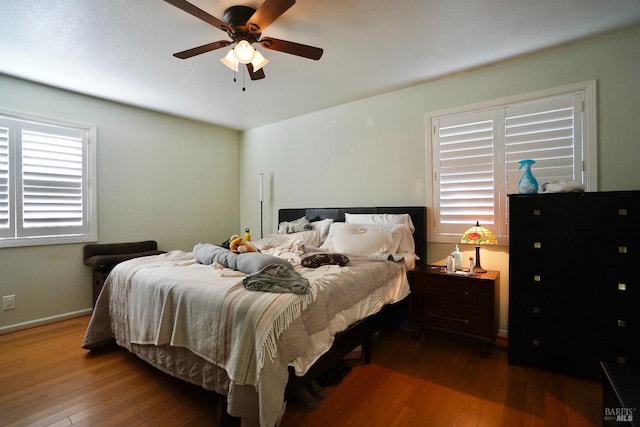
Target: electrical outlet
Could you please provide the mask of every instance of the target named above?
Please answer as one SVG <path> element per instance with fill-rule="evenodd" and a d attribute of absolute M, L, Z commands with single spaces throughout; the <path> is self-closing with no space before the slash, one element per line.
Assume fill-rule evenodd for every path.
<path fill-rule="evenodd" d="M 15 295 L 10 295 L 6 296 L 3 296 L 2 305 L 3 310 L 11 310 L 16 308 L 16 306 Z"/>

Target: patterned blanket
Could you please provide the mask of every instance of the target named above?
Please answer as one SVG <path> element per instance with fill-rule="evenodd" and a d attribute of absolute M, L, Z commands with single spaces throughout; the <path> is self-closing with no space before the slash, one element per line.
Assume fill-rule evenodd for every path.
<path fill-rule="evenodd" d="M 296 268 L 309 282 L 309 292 L 305 294 L 254 292 L 246 290 L 242 284 L 242 277 L 226 274 L 224 269 L 197 263 L 192 253 L 174 251 L 162 255 L 134 259 L 117 265 L 108 277 L 97 303 L 83 343 L 84 348 L 94 348 L 114 337 L 121 347 L 131 349 L 132 345 L 170 346 L 184 348 L 226 371 L 230 382 L 228 401 L 230 408 L 234 407 L 234 390 L 248 386 L 257 391 L 260 425 L 274 425 L 282 406 L 287 379 L 287 364 L 307 350 L 309 337 L 328 327 L 331 318 L 337 313 L 368 297 L 372 287 L 396 273 L 401 268 L 393 263 L 371 262 L 369 267 L 355 265 L 356 269 L 366 273 L 363 281 L 361 274 L 354 274 L 354 267 L 325 266 L 319 269 Z M 296 328 L 295 336 L 289 333 L 286 342 L 278 339 L 293 324 Z M 391 299 L 406 295 L 392 292 Z M 291 341 L 290 336 L 299 337 Z M 306 355 L 312 359 L 318 356 Z"/>

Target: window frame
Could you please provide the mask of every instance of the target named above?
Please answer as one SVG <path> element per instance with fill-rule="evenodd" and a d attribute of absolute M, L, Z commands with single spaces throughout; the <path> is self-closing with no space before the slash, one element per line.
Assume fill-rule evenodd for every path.
<path fill-rule="evenodd" d="M 11 221 L 7 232 L 0 236 L 0 248 L 92 242 L 97 241 L 97 126 L 61 119 L 46 117 L 33 114 L 0 108 L 0 118 L 5 122 L 10 122 L 8 138 L 9 182 L 9 208 Z M 43 233 L 33 233 L 37 228 L 22 229 L 22 225 L 16 222 L 23 216 L 23 209 L 21 195 L 23 184 L 21 173 L 24 164 L 19 151 L 22 147 L 22 138 L 16 135 L 16 131 L 24 126 L 34 128 L 61 128 L 61 136 L 71 132 L 79 132 L 82 146 L 82 173 L 81 177 L 82 197 L 82 224 L 80 230 L 71 232 L 65 227 L 42 227 Z"/>
<path fill-rule="evenodd" d="M 459 239 L 465 229 L 475 224 L 461 225 L 459 230 L 454 226 L 444 233 L 438 233 L 436 226 L 440 216 L 438 211 L 439 200 L 435 200 L 439 193 L 439 182 L 435 172 L 437 167 L 434 163 L 438 160 L 436 156 L 435 135 L 437 120 L 460 115 L 495 111 L 519 104 L 538 101 L 565 95 L 581 94 L 583 100 L 581 120 L 582 140 L 582 172 L 586 191 L 597 191 L 598 184 L 597 155 L 597 115 L 596 80 L 591 80 L 534 92 L 522 94 L 430 112 L 425 115 L 426 163 L 427 191 L 427 201 L 434 212 L 428 216 L 427 237 L 428 242 L 445 243 L 459 243 Z M 504 129 L 495 125 L 496 131 L 493 136 L 494 160 L 494 198 L 493 213 L 496 223 L 492 227 L 500 245 L 508 245 L 508 200 L 504 176 L 507 171 L 505 156 Z"/>

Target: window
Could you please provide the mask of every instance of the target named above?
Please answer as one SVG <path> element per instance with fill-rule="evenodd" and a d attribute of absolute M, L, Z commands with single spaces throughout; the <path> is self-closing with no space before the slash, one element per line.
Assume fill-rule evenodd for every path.
<path fill-rule="evenodd" d="M 25 114 L 0 110 L 0 247 L 95 241 L 97 236 L 96 203 L 96 161 L 95 157 L 96 131 L 94 126 L 50 120 Z"/>
<path fill-rule="evenodd" d="M 433 176 L 432 199 L 432 212 L 429 225 L 429 242 L 457 242 L 464 231 L 478 221 L 492 230 L 501 244 L 508 244 L 508 194 L 517 193 L 517 186 L 522 173 L 519 169 L 519 160 L 535 159 L 532 170 L 540 186 L 544 183 L 565 180 L 577 181 L 590 191 L 596 190 L 597 184 L 595 128 L 595 81 L 495 101 L 452 109 L 427 115 L 427 138 L 431 159 L 427 162 L 429 176 Z"/>

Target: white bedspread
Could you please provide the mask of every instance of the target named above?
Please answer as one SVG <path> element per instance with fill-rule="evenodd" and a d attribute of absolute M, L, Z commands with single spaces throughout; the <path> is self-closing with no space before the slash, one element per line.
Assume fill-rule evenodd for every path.
<path fill-rule="evenodd" d="M 312 292 L 302 295 L 246 291 L 242 285 L 242 278 L 225 271 L 196 263 L 192 253 L 175 251 L 162 255 L 135 259 L 119 264 L 108 277 L 88 328 L 83 347 L 92 348 L 114 336 L 119 345 L 129 349 L 137 345 L 169 346 L 184 348 L 226 371 L 229 379 L 228 406 L 232 415 L 245 416 L 244 406 L 237 401 L 246 397 L 234 396 L 234 390 L 243 390 L 248 386 L 257 392 L 260 425 L 273 426 L 281 412 L 288 375 L 287 366 L 292 363 L 300 374 L 331 346 L 332 337 L 354 321 L 378 311 L 384 304 L 400 300 L 408 294 L 405 275 L 400 263 L 376 261 L 352 261 L 347 267 L 325 266 L 315 269 L 296 267 L 297 271 L 309 280 Z M 286 330 L 286 340 L 279 339 Z"/>

